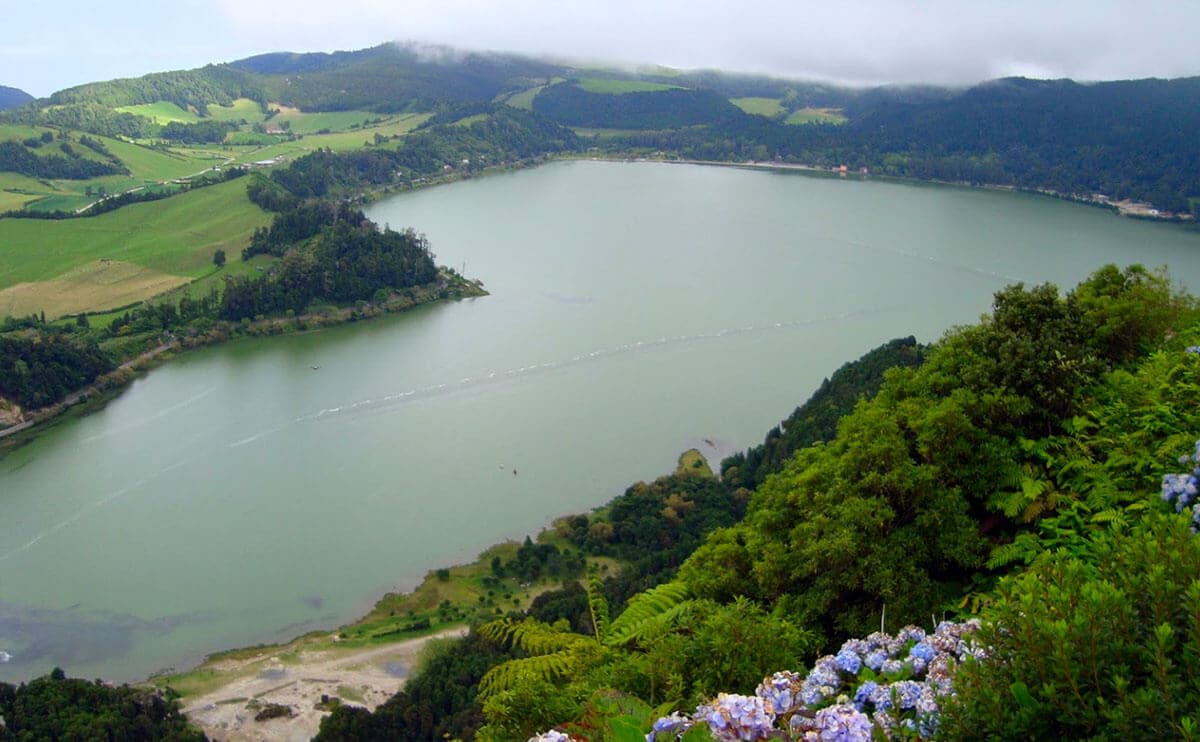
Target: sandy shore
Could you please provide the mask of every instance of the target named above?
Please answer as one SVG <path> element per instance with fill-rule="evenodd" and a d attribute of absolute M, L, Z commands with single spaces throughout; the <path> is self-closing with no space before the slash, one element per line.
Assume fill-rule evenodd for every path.
<path fill-rule="evenodd" d="M 231 742 L 266 740 L 309 740 L 316 734 L 321 720 L 329 712 L 316 707 L 323 695 L 341 698 L 344 703 L 374 709 L 400 690 L 425 644 L 431 639 L 465 636 L 465 626 L 425 637 L 382 646 L 343 651 L 334 649 L 302 651 L 283 662 L 278 655 L 279 649 L 244 659 L 220 661 L 210 668 L 230 679 L 215 690 L 185 700 L 183 711 L 210 739 Z M 259 722 L 254 720 L 258 707 L 279 703 L 290 708 L 292 715 Z"/>

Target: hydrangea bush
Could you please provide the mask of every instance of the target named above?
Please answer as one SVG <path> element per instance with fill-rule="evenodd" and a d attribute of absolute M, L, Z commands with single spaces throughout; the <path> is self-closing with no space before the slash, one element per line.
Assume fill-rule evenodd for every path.
<path fill-rule="evenodd" d="M 1195 451 L 1190 455 L 1181 456 L 1178 462 L 1182 465 L 1192 465 L 1192 471 L 1188 473 L 1172 473 L 1164 475 L 1162 485 L 1162 499 L 1173 506 L 1176 512 L 1180 513 L 1187 509 L 1191 511 L 1191 527 L 1194 534 L 1200 529 L 1200 501 L 1197 501 L 1197 494 L 1200 489 L 1200 441 L 1196 441 Z"/>
<path fill-rule="evenodd" d="M 878 631 L 865 638 L 848 640 L 837 654 L 819 658 L 807 675 L 784 671 L 764 679 L 753 696 L 721 694 L 688 716 L 677 713 L 658 719 L 647 737 L 647 742 L 676 741 L 695 726 L 706 726 L 712 737 L 723 742 L 776 739 L 789 740 L 828 740 L 869 742 L 877 731 L 889 739 L 932 737 L 938 727 L 940 700 L 953 693 L 952 676 L 957 665 L 970 657 L 981 658 L 984 652 L 972 641 L 980 622 L 973 620 L 963 623 L 941 622 L 932 634 L 911 625 L 892 635 Z"/>

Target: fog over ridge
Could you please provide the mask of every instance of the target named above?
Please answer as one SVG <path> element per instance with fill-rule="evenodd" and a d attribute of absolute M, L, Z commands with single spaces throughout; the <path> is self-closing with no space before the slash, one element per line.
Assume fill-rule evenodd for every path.
<path fill-rule="evenodd" d="M 929 0 L 914 6 L 881 0 L 858 0 L 833 6 L 814 2 L 675 0 L 646 3 L 619 0 L 555 3 L 544 0 L 405 0 L 396 3 L 379 0 L 293 0 L 284 6 L 238 0 L 177 0 L 168 15 L 147 0 L 133 0 L 117 5 L 64 0 L 56 5 L 56 24 L 49 30 L 38 7 L 24 3 L 6 11 L 9 34 L 0 50 L 1 84 L 14 85 L 38 96 L 85 82 L 233 60 L 273 51 L 311 52 L 366 48 L 394 38 L 458 50 L 486 50 L 629 65 L 662 65 L 683 69 L 715 69 L 861 86 L 894 83 L 924 83 L 959 86 L 1003 76 L 1099 80 L 1200 75 L 1200 55 L 1195 51 L 1192 30 L 1200 25 L 1200 3 L 1114 0 L 1043 2 L 1019 0 L 1001 4 Z"/>

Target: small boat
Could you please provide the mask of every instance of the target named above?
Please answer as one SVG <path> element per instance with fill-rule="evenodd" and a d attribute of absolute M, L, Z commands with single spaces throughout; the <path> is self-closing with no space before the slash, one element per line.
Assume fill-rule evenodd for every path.
<path fill-rule="evenodd" d="M 318 370 L 322 367 L 318 365 L 314 365 L 310 367 L 313 371 Z"/>

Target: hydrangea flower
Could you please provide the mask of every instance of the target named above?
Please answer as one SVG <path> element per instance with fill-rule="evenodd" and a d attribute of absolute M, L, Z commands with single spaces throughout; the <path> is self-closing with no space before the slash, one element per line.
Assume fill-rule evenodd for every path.
<path fill-rule="evenodd" d="M 798 674 L 786 671 L 776 673 L 766 679 L 756 688 L 756 695 L 762 698 L 769 712 L 778 717 L 786 716 L 795 710 L 798 700 L 798 692 L 802 686 L 803 680 Z"/>
<path fill-rule="evenodd" d="M 713 738 L 722 742 L 737 742 L 766 739 L 771 736 L 774 729 L 774 715 L 767 712 L 763 699 L 757 696 L 747 696 L 721 693 L 711 704 L 697 708 L 697 720 L 707 723 Z"/>
<path fill-rule="evenodd" d="M 856 675 L 860 670 L 863 664 L 862 659 L 856 652 L 843 648 L 835 657 L 835 661 L 839 670 L 852 675 Z"/>
<path fill-rule="evenodd" d="M 871 742 L 873 730 L 871 719 L 853 707 L 841 703 L 820 709 L 812 719 L 805 719 L 798 727 L 803 734 L 803 739 L 818 742 Z"/>
<path fill-rule="evenodd" d="M 864 664 L 872 670 L 877 671 L 881 668 L 882 664 L 888 659 L 888 654 L 884 649 L 881 648 L 870 651 L 864 658 Z"/>
<path fill-rule="evenodd" d="M 987 652 L 972 640 L 981 623 L 975 619 L 960 623 L 943 621 L 930 633 L 917 627 L 906 627 L 893 636 L 882 632 L 845 642 L 837 654 L 819 658 L 806 676 L 793 672 L 778 672 L 764 679 L 752 697 L 723 694 L 697 709 L 690 718 L 677 714 L 660 719 L 647 737 L 647 742 L 675 742 L 694 724 L 704 724 L 716 740 L 735 742 L 773 738 L 800 740 L 871 740 L 874 733 L 888 739 L 917 735 L 927 738 L 936 734 L 940 717 L 939 699 L 953 692 L 953 673 L 958 664 L 970 657 L 983 658 Z M 905 680 L 886 681 L 889 672 L 902 676 Z M 884 677 L 871 673 L 878 669 Z"/>
<path fill-rule="evenodd" d="M 556 730 L 550 730 L 539 735 L 530 738 L 528 742 L 570 742 L 571 738 L 566 734 Z"/>
<path fill-rule="evenodd" d="M 660 739 L 669 740 L 677 740 L 693 726 L 695 722 L 691 718 L 683 716 L 678 712 L 674 712 L 670 716 L 662 717 L 655 722 L 650 733 L 646 735 L 646 742 L 655 742 Z"/>

